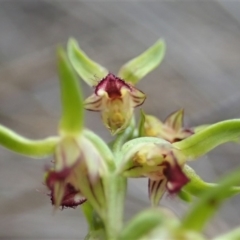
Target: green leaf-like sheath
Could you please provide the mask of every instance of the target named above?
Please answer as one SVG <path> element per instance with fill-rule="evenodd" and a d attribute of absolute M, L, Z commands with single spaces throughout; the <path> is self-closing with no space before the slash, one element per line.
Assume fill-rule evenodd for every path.
<path fill-rule="evenodd" d="M 51 137 L 41 140 L 32 140 L 25 138 L 21 136 L 9 129 L 3 126 L 0 126 L 0 144 L 6 148 L 17 153 L 36 158 L 41 158 L 50 155 L 54 153 L 56 144 L 60 141 L 58 137 Z"/>
<path fill-rule="evenodd" d="M 76 71 L 79 75 L 87 84 L 91 86 L 95 86 L 97 84 L 97 80 L 100 80 L 105 77 L 108 73 L 108 71 L 103 67 L 97 63 L 93 61 L 80 49 L 76 40 L 72 38 L 70 40 L 69 38 L 67 49 L 69 58 L 71 63 Z"/>
<path fill-rule="evenodd" d="M 173 144 L 173 146 L 180 150 L 185 156 L 189 158 L 188 161 L 194 160 L 199 157 L 205 154 L 219 145 L 231 141 L 236 141 L 240 136 L 240 119 L 235 119 L 231 120 L 228 120 L 216 123 L 211 125 L 189 137 L 179 142 Z"/>
<path fill-rule="evenodd" d="M 78 79 L 74 73 L 66 54 L 63 49 L 64 48 L 59 47 L 58 52 L 58 67 L 59 75 L 61 90 L 62 114 L 60 122 L 60 133 L 74 134 L 78 134 L 83 129 L 84 115 L 83 100 L 80 85 Z"/>
<path fill-rule="evenodd" d="M 162 61 L 165 55 L 166 47 L 165 42 L 162 40 L 158 40 L 156 43 L 144 52 L 142 54 L 123 65 L 118 74 L 119 77 L 132 84 L 135 84 L 145 76 L 157 67 Z"/>

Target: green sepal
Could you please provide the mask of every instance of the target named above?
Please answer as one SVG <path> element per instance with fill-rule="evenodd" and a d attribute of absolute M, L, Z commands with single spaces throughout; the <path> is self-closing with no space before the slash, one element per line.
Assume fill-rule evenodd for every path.
<path fill-rule="evenodd" d="M 70 38 L 68 42 L 67 49 L 69 58 L 71 63 L 76 71 L 79 75 L 87 84 L 91 86 L 95 86 L 97 83 L 96 77 L 99 81 L 100 80 L 105 77 L 108 73 L 108 71 L 97 63 L 91 60 L 80 48 L 76 40 L 72 38 Z"/>
<path fill-rule="evenodd" d="M 103 158 L 106 162 L 107 166 L 108 164 L 109 169 L 114 170 L 115 168 L 114 157 L 112 152 L 106 143 L 97 135 L 93 132 L 87 129 L 84 129 L 83 134 L 87 139 L 91 141 L 91 142 L 94 146 L 99 152 L 99 153 Z"/>
<path fill-rule="evenodd" d="M 189 230 L 197 231 L 201 231 L 207 222 L 208 219 L 213 215 L 228 196 L 231 191 L 231 187 L 240 183 L 240 170 L 239 168 L 224 178 L 223 179 L 223 180 L 219 182 L 219 185 L 214 188 L 212 188 L 202 194 L 199 200 L 192 207 L 185 216 L 182 221 L 182 228 Z"/>
<path fill-rule="evenodd" d="M 132 157 L 143 147 L 148 144 L 153 144 L 160 145 L 168 147 L 171 147 L 171 143 L 165 140 L 160 138 L 150 137 L 141 137 L 129 141 L 127 142 L 122 146 L 121 153 L 120 153 L 122 157 L 119 159 L 122 159 L 120 163 L 119 162 L 118 171 L 120 171 L 121 172 L 129 168 L 132 164 Z"/>
<path fill-rule="evenodd" d="M 174 143 L 173 146 L 180 150 L 182 154 L 189 158 L 188 161 L 194 160 L 199 157 L 205 154 L 219 145 L 231 141 L 236 141 L 240 136 L 240 119 L 235 119 L 231 120 L 228 120 L 216 123 L 209 126 L 187 138 L 181 141 Z"/>
<path fill-rule="evenodd" d="M 118 74 L 119 77 L 132 84 L 135 84 L 158 66 L 162 61 L 165 55 L 166 47 L 164 40 L 159 39 L 153 46 L 152 46 L 140 55 L 123 65 Z"/>
<path fill-rule="evenodd" d="M 141 239 L 145 237 L 153 231 L 158 228 L 161 228 L 164 224 L 165 228 L 167 228 L 167 224 L 170 220 L 171 221 L 175 222 L 177 220 L 174 218 L 169 218 L 169 216 L 166 217 L 166 213 L 165 215 L 164 212 L 157 208 L 153 208 L 151 209 L 145 210 L 140 213 L 129 222 L 122 231 L 120 235 L 119 240 L 128 240 L 126 239 L 136 240 Z"/>
<path fill-rule="evenodd" d="M 72 68 L 65 52 L 62 47 L 58 47 L 58 67 L 60 83 L 61 91 L 62 115 L 59 128 L 61 134 L 78 134 L 83 129 L 84 119 L 84 111 L 82 94 L 79 82 Z"/>
<path fill-rule="evenodd" d="M 36 158 L 40 158 L 48 156 L 53 154 L 55 150 L 55 148 L 59 141 L 59 137 L 49 137 L 45 139 L 39 140 L 34 140 L 28 139 L 16 133 L 4 126 L 0 125 L 0 144 L 6 148 L 17 153 L 25 155 L 31 157 Z"/>

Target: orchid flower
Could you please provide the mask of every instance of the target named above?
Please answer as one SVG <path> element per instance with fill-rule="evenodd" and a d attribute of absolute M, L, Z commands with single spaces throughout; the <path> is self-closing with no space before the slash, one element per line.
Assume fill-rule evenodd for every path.
<path fill-rule="evenodd" d="M 45 182 L 50 191 L 49 195 L 55 208 L 62 207 L 75 207 L 83 203 L 88 200 L 101 217 L 104 218 L 106 203 L 104 186 L 103 181 L 104 176 L 107 176 L 110 168 L 114 168 L 113 158 L 110 150 L 103 140 L 94 133 L 84 128 L 84 110 L 81 89 L 78 81 L 63 49 L 59 47 L 58 54 L 58 67 L 61 90 L 62 112 L 59 127 L 59 136 L 58 136 L 36 141 L 25 138 L 0 125 L 0 143 L 9 149 L 22 154 L 33 157 L 42 157 L 50 155 L 54 155 L 53 166 L 46 169 Z"/>
<path fill-rule="evenodd" d="M 84 105 L 85 109 L 92 111 L 100 111 L 103 122 L 113 135 L 122 132 L 129 124 L 133 115 L 134 108 L 143 104 L 146 98 L 145 94 L 134 86 L 137 82 L 160 64 L 165 54 L 165 43 L 161 40 L 155 43 L 153 46 L 136 58 L 125 64 L 120 70 L 117 76 L 109 72 L 103 67 L 91 60 L 79 47 L 75 39 L 71 39 L 68 44 L 68 55 L 71 62 L 76 71 L 87 84 L 95 88 L 94 94 L 87 98 Z M 94 79 L 96 77 L 100 80 L 96 82 Z"/>
<path fill-rule="evenodd" d="M 125 177 L 148 177 L 148 191 L 151 202 L 154 206 L 158 205 L 161 198 L 166 191 L 172 194 L 177 193 L 181 190 L 181 188 L 189 182 L 189 178 L 185 174 L 182 169 L 187 159 L 175 148 L 168 142 L 162 139 L 153 138 L 149 137 L 145 137 L 144 140 L 145 143 L 137 143 L 139 139 L 129 141 L 128 145 L 131 145 L 131 150 L 124 155 L 122 163 L 120 167 L 121 171 Z M 123 148 L 128 149 L 127 143 Z"/>
<path fill-rule="evenodd" d="M 159 119 L 154 116 L 150 115 L 145 115 L 142 111 L 140 130 L 140 135 L 143 136 L 155 137 L 162 138 L 172 143 L 180 141 L 194 134 L 194 128 L 187 128 L 183 126 L 183 113 L 184 115 L 183 108 L 179 110 L 174 112 L 167 117 L 164 122 L 160 121 Z"/>

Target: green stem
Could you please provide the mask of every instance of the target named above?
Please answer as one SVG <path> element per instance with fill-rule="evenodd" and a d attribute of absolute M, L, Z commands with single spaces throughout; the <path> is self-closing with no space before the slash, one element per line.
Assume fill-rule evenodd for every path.
<path fill-rule="evenodd" d="M 113 174 L 106 177 L 104 182 L 106 191 L 107 209 L 107 214 L 105 223 L 106 225 L 106 231 L 108 238 L 108 240 L 115 240 L 119 234 L 122 228 L 123 220 L 124 204 L 126 192 L 126 187 L 127 179 L 119 175 Z"/>
<path fill-rule="evenodd" d="M 105 177 L 103 181 L 105 189 L 106 198 L 107 204 L 107 214 L 105 222 L 106 231 L 107 237 L 108 235 L 108 240 L 115 240 L 119 234 L 122 228 L 123 220 L 124 205 L 126 192 L 126 186 L 127 182 L 126 178 L 118 174 L 117 175 L 117 170 Z M 131 136 L 133 132 L 135 124 L 135 119 L 133 117 L 129 126 L 125 130 L 125 131 L 119 134 L 114 141 L 109 144 L 110 149 L 111 148 L 114 155 L 114 161 L 118 163 L 121 159 L 121 155 L 119 154 L 123 145 Z"/>

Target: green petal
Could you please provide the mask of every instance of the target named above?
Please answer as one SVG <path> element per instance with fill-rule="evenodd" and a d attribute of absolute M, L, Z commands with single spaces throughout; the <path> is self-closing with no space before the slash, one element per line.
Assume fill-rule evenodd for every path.
<path fill-rule="evenodd" d="M 139 137 L 141 138 L 134 139 L 129 141 L 124 144 L 121 151 L 121 155 L 120 157 L 122 160 L 123 161 L 119 162 L 118 170 L 121 172 L 126 170 L 130 168 L 133 164 L 132 157 L 141 149 L 147 145 L 152 144 L 154 147 L 154 144 L 159 145 L 161 145 L 167 148 L 171 148 L 171 143 L 168 142 L 163 139 L 151 137 Z"/>
<path fill-rule="evenodd" d="M 126 63 L 120 70 L 118 74 L 119 77 L 130 83 L 135 84 L 153 70 L 161 63 L 165 55 L 165 48 L 166 50 L 165 42 L 162 40 L 158 40 L 156 43 L 140 55 L 137 57 Z"/>
<path fill-rule="evenodd" d="M 58 137 L 51 137 L 41 140 L 32 140 L 25 138 L 21 136 L 9 129 L 3 126 L 0 126 L 0 144 L 6 148 L 15 152 L 21 154 L 32 157 L 41 158 L 50 155 L 54 153 L 56 144 L 60 141 Z"/>
<path fill-rule="evenodd" d="M 151 201 L 152 206 L 158 206 L 160 201 L 166 190 L 166 185 L 167 179 L 165 178 L 163 178 L 159 180 L 154 180 L 156 181 L 149 179 L 148 182 L 148 187 L 149 197 Z"/>
<path fill-rule="evenodd" d="M 184 229 L 196 231 L 201 231 L 209 218 L 214 214 L 223 202 L 229 195 L 229 192 L 231 192 L 231 187 L 240 183 L 240 169 L 238 168 L 237 170 L 232 173 L 228 175 L 221 181 L 217 187 L 213 188 L 210 189 L 203 194 L 197 203 L 193 205 L 189 212 L 187 213 L 182 222 L 182 226 Z"/>
<path fill-rule="evenodd" d="M 183 126 L 183 120 L 184 110 L 182 109 L 179 110 L 174 112 L 168 116 L 164 122 L 164 124 L 165 124 L 177 132 L 180 131 L 180 130 Z"/>
<path fill-rule="evenodd" d="M 106 69 L 90 59 L 79 47 L 77 42 L 75 39 L 71 38 L 72 39 L 69 39 L 67 48 L 68 52 L 68 56 L 72 65 L 81 78 L 89 85 L 91 86 L 95 86 L 97 84 L 97 80 L 100 80 L 104 78 L 108 73 Z"/>
<path fill-rule="evenodd" d="M 111 170 L 115 169 L 114 158 L 114 157 L 112 152 L 106 143 L 97 135 L 91 131 L 86 129 L 84 129 L 83 134 L 87 139 L 91 141 L 91 142 L 94 146 L 99 152 L 99 153 L 103 158 L 106 162 L 106 163 Z"/>
<path fill-rule="evenodd" d="M 209 126 L 187 138 L 179 142 L 173 144 L 173 146 L 180 150 L 185 156 L 191 158 L 188 160 L 194 160 L 199 157 L 205 154 L 219 145 L 231 141 L 236 141 L 240 136 L 240 119 L 234 119 L 232 120 L 228 120 L 216 123 Z"/>
<path fill-rule="evenodd" d="M 58 67 L 59 75 L 61 90 L 62 114 L 60 122 L 60 133 L 71 133 L 75 134 L 80 132 L 82 130 L 84 122 L 84 112 L 82 94 L 79 82 L 75 75 L 67 57 L 62 47 L 58 48 Z"/>

